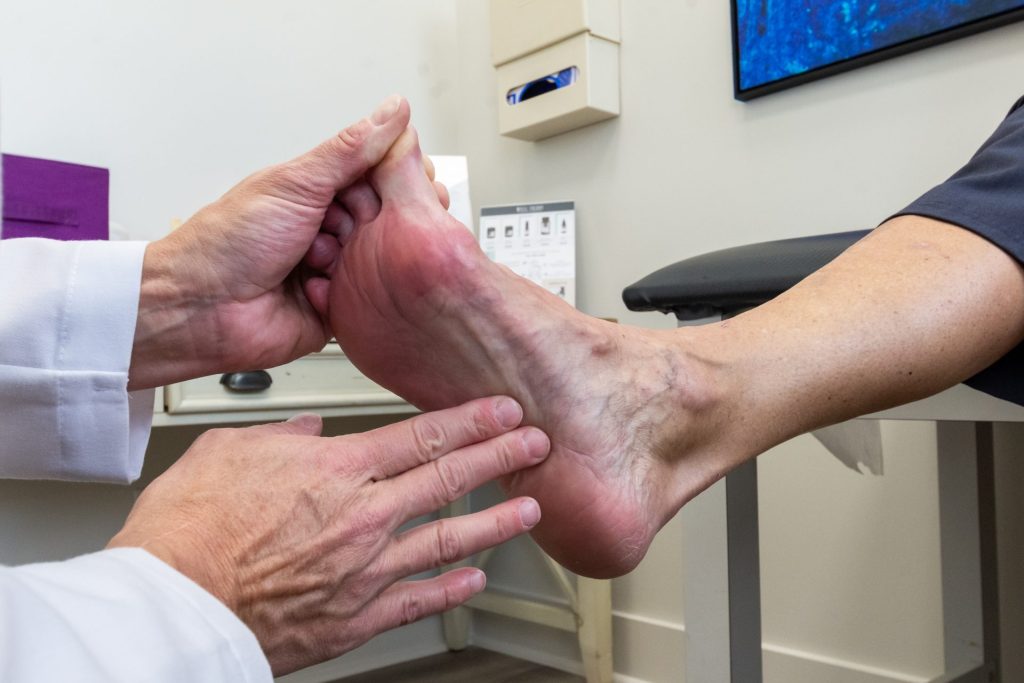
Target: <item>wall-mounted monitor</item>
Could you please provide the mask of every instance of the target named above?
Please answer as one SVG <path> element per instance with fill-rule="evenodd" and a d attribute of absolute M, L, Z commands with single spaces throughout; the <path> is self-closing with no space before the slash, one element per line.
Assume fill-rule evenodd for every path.
<path fill-rule="evenodd" d="M 1024 19 L 1024 0 L 732 0 L 735 94 L 737 99 L 747 100 L 909 52 Z"/>

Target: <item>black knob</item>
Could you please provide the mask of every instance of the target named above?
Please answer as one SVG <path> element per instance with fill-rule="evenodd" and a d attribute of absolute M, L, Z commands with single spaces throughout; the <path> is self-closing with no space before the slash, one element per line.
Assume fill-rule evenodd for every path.
<path fill-rule="evenodd" d="M 273 380 L 270 374 L 264 370 L 247 371 L 223 374 L 219 382 L 228 390 L 234 392 L 242 392 L 246 393 L 263 391 L 267 389 L 271 386 Z"/>

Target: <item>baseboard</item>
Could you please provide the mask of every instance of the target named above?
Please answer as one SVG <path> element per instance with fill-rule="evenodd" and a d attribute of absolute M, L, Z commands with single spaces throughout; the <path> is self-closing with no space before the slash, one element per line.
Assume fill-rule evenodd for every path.
<path fill-rule="evenodd" d="M 685 635 L 681 624 L 615 611 L 613 616 L 615 683 L 680 683 L 685 652 Z M 532 625 L 524 626 L 523 622 L 479 613 L 474 615 L 472 642 L 476 646 L 579 675 L 583 673 L 577 642 L 573 634 Z"/>
<path fill-rule="evenodd" d="M 763 648 L 765 678 L 796 683 L 827 681 L 831 683 L 927 683 L 933 678 L 868 665 L 768 643 L 764 643 Z"/>
<path fill-rule="evenodd" d="M 615 683 L 685 683 L 685 629 L 681 624 L 624 612 L 614 611 L 613 616 Z M 798 683 L 928 683 L 929 677 L 869 665 L 778 645 L 766 643 L 763 648 L 765 679 Z M 531 626 L 526 638 L 521 622 L 488 615 L 475 615 L 472 641 L 477 646 L 580 675 L 582 671 L 578 649 L 572 634 Z"/>

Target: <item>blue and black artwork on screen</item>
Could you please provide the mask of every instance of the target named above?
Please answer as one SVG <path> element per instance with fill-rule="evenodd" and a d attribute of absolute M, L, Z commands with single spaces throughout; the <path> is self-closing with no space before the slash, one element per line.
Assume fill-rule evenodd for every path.
<path fill-rule="evenodd" d="M 989 28 L 1024 18 L 1024 0 L 733 0 L 736 95 L 741 99 L 746 99 Z"/>

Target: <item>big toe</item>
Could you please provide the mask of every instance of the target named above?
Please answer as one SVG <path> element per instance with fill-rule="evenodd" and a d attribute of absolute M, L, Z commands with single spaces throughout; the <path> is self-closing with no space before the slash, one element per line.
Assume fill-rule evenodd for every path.
<path fill-rule="evenodd" d="M 423 157 L 415 129 L 410 126 L 402 134 L 394 144 L 380 164 L 371 172 L 370 179 L 383 203 L 397 202 L 405 204 L 412 203 L 422 203 L 437 205 L 437 194 L 431 181 L 424 171 Z"/>

